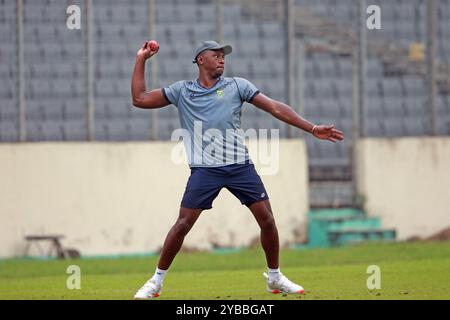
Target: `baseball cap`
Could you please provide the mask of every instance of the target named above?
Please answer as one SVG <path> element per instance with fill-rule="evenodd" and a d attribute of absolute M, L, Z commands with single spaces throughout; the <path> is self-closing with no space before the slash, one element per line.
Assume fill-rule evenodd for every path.
<path fill-rule="evenodd" d="M 233 48 L 229 45 L 222 45 L 214 41 L 204 41 L 196 48 L 195 53 L 195 57 L 193 61 L 191 62 L 196 63 L 196 59 L 200 53 L 206 50 L 218 50 L 222 49 L 224 50 L 224 54 L 227 55 L 231 53 Z"/>

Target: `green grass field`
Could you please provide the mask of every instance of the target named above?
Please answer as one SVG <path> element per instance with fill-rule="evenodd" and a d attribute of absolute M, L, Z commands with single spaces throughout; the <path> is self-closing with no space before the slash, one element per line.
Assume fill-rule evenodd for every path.
<path fill-rule="evenodd" d="M 182 253 L 178 255 L 166 278 L 163 294 L 159 299 L 200 299 L 215 300 L 242 299 L 246 300 L 281 299 L 301 300 L 306 299 L 450 299 L 450 241 L 439 243 L 419 243 L 369 244 L 342 248 L 305 250 L 284 250 L 281 254 L 281 264 L 283 273 L 303 286 L 306 292 L 303 296 L 291 295 L 287 296 L 270 294 L 265 291 L 265 283 L 261 273 L 265 271 L 265 259 L 261 249 L 248 250 L 236 253 L 220 254 L 196 253 Z M 157 257 L 142 258 L 94 259 L 85 259 L 65 261 L 15 260 L 0 260 L 0 299 L 132 299 L 134 293 L 153 273 Z M 81 290 L 66 289 L 67 267 L 73 264 L 81 267 Z M 369 290 L 366 285 L 369 276 L 366 272 L 368 265 L 378 265 L 381 269 L 381 290 Z"/>

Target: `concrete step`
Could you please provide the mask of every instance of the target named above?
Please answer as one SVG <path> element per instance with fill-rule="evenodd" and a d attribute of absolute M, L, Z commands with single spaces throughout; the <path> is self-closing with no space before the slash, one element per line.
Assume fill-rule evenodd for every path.
<path fill-rule="evenodd" d="M 319 209 L 308 211 L 307 215 L 310 220 L 322 220 L 343 219 L 358 218 L 365 217 L 365 212 L 359 209 L 355 208 L 328 208 L 324 209 Z"/>
<path fill-rule="evenodd" d="M 355 230 L 367 228 L 368 229 L 374 229 L 381 228 L 381 219 L 378 217 L 368 217 L 364 218 L 348 219 L 338 221 L 334 221 L 328 224 L 328 232 L 339 232 L 349 230 Z"/>
<path fill-rule="evenodd" d="M 308 220 L 308 247 L 326 247 L 343 245 L 351 243 L 366 241 L 390 241 L 395 240 L 396 235 L 395 230 L 387 229 L 383 229 L 380 217 L 367 216 L 366 212 L 355 208 L 343 208 L 339 209 L 327 208 L 329 209 L 312 210 L 307 214 Z"/>
<path fill-rule="evenodd" d="M 396 237 L 396 230 L 392 229 L 368 228 L 346 228 L 341 230 L 331 231 L 328 232 L 328 240 L 331 246 L 338 246 L 355 243 L 373 241 L 395 241 Z"/>

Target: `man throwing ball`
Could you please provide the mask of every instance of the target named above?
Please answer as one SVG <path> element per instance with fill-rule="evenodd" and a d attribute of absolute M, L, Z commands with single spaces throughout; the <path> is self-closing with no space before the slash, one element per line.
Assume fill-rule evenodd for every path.
<path fill-rule="evenodd" d="M 155 273 L 134 296 L 135 299 L 145 299 L 157 297 L 161 294 L 166 273 L 181 247 L 185 237 L 191 229 L 203 210 L 211 209 L 213 201 L 217 196 L 222 188 L 226 188 L 244 204 L 249 208 L 261 230 L 261 242 L 266 258 L 268 270 L 265 274 L 267 291 L 273 293 L 301 294 L 305 291 L 301 286 L 291 281 L 281 273 L 279 263 L 279 242 L 278 233 L 267 192 L 250 159 L 241 128 L 241 109 L 244 101 L 250 103 L 286 123 L 310 133 L 317 138 L 336 142 L 344 139 L 343 133 L 335 129 L 333 125 L 315 125 L 300 117 L 290 106 L 265 96 L 248 80 L 241 78 L 223 77 L 226 56 L 232 52 L 232 47 L 228 45 L 221 45 L 213 41 L 206 41 L 200 44 L 193 55 L 193 63 L 197 64 L 199 71 L 198 78 L 194 80 L 176 82 L 167 87 L 147 91 L 144 78 L 145 62 L 159 51 L 159 45 L 154 41 L 146 41 L 138 51 L 132 81 L 132 91 L 133 105 L 139 108 L 148 109 L 161 108 L 171 104 L 177 106 L 182 128 L 189 132 L 191 144 L 185 144 L 191 172 L 181 204 L 178 218 L 166 237 Z M 213 147 L 205 144 L 205 137 L 195 140 L 195 135 L 199 134 L 207 136 L 209 132 L 214 132 Z"/>

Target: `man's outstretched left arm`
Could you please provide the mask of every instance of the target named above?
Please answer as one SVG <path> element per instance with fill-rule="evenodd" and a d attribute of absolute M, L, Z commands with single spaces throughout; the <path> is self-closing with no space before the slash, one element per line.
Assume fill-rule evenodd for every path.
<path fill-rule="evenodd" d="M 344 139 L 344 135 L 342 131 L 335 129 L 334 125 L 315 125 L 300 116 L 289 106 L 283 103 L 270 98 L 259 92 L 251 101 L 252 104 L 261 109 L 271 114 L 278 119 L 284 122 L 310 133 L 320 139 L 328 140 L 334 142 L 340 141 Z"/>

